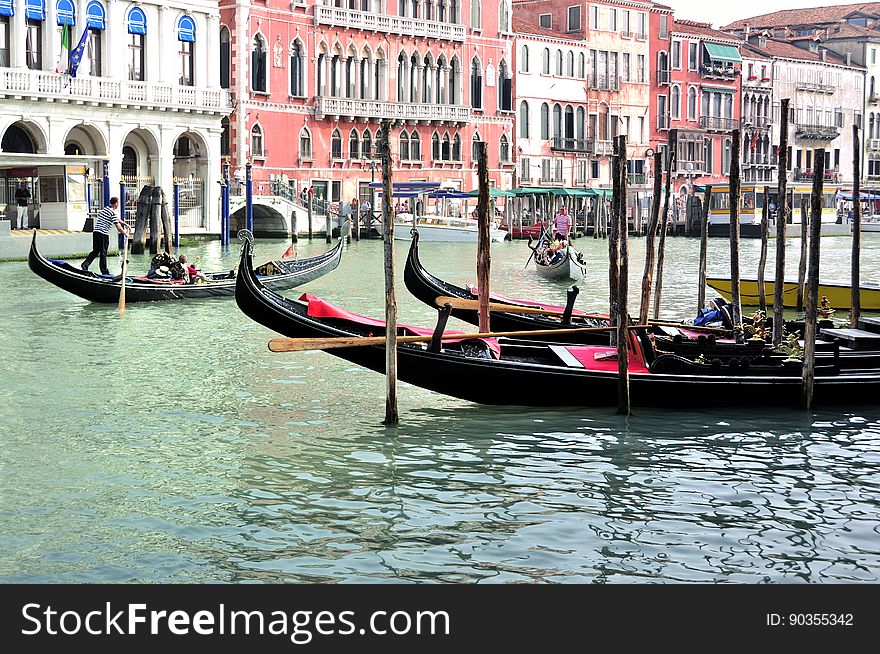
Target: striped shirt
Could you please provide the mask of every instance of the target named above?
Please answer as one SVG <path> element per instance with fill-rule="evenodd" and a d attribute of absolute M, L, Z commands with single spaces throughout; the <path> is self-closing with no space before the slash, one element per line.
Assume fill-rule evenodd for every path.
<path fill-rule="evenodd" d="M 98 213 L 95 221 L 93 231 L 104 234 L 109 236 L 111 226 L 119 221 L 115 211 L 109 206 L 104 206 Z"/>
<path fill-rule="evenodd" d="M 572 222 L 570 216 L 566 214 L 558 214 L 555 219 L 555 225 L 556 231 L 560 234 L 567 237 L 571 229 Z"/>

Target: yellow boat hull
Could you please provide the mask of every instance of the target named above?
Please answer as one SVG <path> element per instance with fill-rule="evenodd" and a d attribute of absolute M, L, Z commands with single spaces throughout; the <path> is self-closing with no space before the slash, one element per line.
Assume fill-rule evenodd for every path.
<path fill-rule="evenodd" d="M 819 284 L 819 297 L 824 296 L 828 298 L 829 304 L 832 308 L 848 310 L 851 304 L 851 290 L 849 285 L 839 284 Z M 880 286 L 862 286 L 860 292 L 860 304 L 862 310 L 871 311 L 880 311 Z M 740 292 L 742 304 L 748 306 L 759 306 L 759 300 L 757 280 L 752 279 L 740 280 Z M 727 278 L 707 278 L 707 285 L 716 291 L 727 300 L 731 300 L 731 280 Z M 783 307 L 796 308 L 797 284 L 793 282 L 785 282 L 783 289 Z M 774 281 L 765 281 L 765 300 L 767 306 L 772 306 L 774 302 L 775 285 Z"/>

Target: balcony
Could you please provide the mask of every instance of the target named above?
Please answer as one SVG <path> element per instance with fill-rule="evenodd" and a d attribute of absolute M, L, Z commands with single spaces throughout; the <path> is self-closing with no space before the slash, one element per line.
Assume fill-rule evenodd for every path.
<path fill-rule="evenodd" d="M 572 138 L 554 137 L 551 141 L 551 151 L 586 153 L 592 153 L 595 141 L 594 139 L 580 139 Z"/>
<path fill-rule="evenodd" d="M 0 68 L 0 97 L 47 99 L 54 101 L 110 106 L 156 108 L 190 112 L 219 112 L 231 108 L 228 91 L 221 89 L 208 89 L 155 82 L 144 82 L 124 80 L 116 78 L 91 77 L 71 78 L 65 74 L 36 70 Z"/>
<path fill-rule="evenodd" d="M 828 94 L 833 94 L 835 89 L 834 85 L 814 82 L 799 82 L 796 83 L 796 89 L 799 91 L 804 91 Z"/>
<path fill-rule="evenodd" d="M 610 140 L 587 139 L 587 150 L 597 156 L 605 156 L 613 154 L 613 142 Z"/>
<path fill-rule="evenodd" d="M 657 70 L 657 82 L 659 85 L 670 84 L 671 80 L 671 70 Z"/>
<path fill-rule="evenodd" d="M 454 105 L 418 104 L 326 97 L 318 97 L 316 105 L 316 117 L 320 119 L 343 117 L 353 119 L 358 118 L 379 120 L 386 118 L 394 120 L 451 123 L 467 123 L 471 118 L 471 108 L 467 106 Z"/>
<path fill-rule="evenodd" d="M 796 168 L 791 173 L 792 181 L 812 182 L 814 179 L 814 170 L 803 170 Z M 825 170 L 824 173 L 823 182 L 837 182 L 839 175 L 839 171 L 832 169 L 830 170 Z"/>
<path fill-rule="evenodd" d="M 710 79 L 734 80 L 740 75 L 740 71 L 730 66 L 714 66 L 705 64 L 700 67 L 700 72 L 703 77 Z"/>
<path fill-rule="evenodd" d="M 643 173 L 627 173 L 627 183 L 630 185 L 644 185 L 648 183 L 646 175 Z"/>
<path fill-rule="evenodd" d="M 700 116 L 700 127 L 709 131 L 728 132 L 739 128 L 740 121 L 737 119 L 720 117 L 706 116 Z"/>
<path fill-rule="evenodd" d="M 797 124 L 795 132 L 796 137 L 807 140 L 830 141 L 836 139 L 839 135 L 839 130 L 837 127 L 817 124 Z"/>
<path fill-rule="evenodd" d="M 687 161 L 683 160 L 677 161 L 672 173 L 677 175 L 690 176 L 702 176 L 704 173 L 704 162 L 700 160 Z"/>
<path fill-rule="evenodd" d="M 610 91 L 619 90 L 619 81 L 616 76 L 606 75 L 598 75 L 594 76 L 590 75 L 589 82 L 590 88 L 596 90 L 606 90 Z"/>
<path fill-rule="evenodd" d="M 772 125 L 770 118 L 763 116 L 752 116 L 748 117 L 744 117 L 742 121 L 743 128 L 748 128 L 765 131 L 770 129 Z"/>
<path fill-rule="evenodd" d="M 866 140 L 866 146 L 867 150 L 875 151 L 880 150 L 880 138 L 872 138 Z"/>
<path fill-rule="evenodd" d="M 417 37 L 442 39 L 450 41 L 464 41 L 466 34 L 464 25 L 427 20 L 420 18 L 413 18 L 353 10 L 349 9 L 316 5 L 314 9 L 315 15 L 315 24 L 358 29 L 375 33 L 377 32 Z"/>

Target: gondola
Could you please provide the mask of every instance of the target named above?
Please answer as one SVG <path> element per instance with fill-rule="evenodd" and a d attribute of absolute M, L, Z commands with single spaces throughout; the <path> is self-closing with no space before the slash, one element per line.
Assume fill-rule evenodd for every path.
<path fill-rule="evenodd" d="M 584 278 L 586 271 L 586 267 L 576 257 L 572 255 L 573 249 L 569 245 L 564 248 L 564 257 L 559 261 L 555 263 L 544 263 L 537 253 L 533 258 L 538 275 L 545 279 L 553 281 L 566 281 L 571 280 L 576 281 Z"/>
<path fill-rule="evenodd" d="M 617 404 L 617 362 L 612 359 L 613 350 L 610 346 L 539 342 L 520 339 L 462 340 L 437 347 L 406 343 L 398 345 L 397 366 L 399 380 L 439 393 L 482 404 L 536 406 L 604 406 Z M 649 339 L 635 338 L 630 363 L 630 384 L 632 405 L 686 406 L 703 408 L 713 406 L 797 406 L 802 396 L 801 366 L 784 364 L 778 357 L 758 356 L 747 364 L 740 359 L 735 367 L 706 364 L 675 355 L 659 355 L 651 350 Z M 384 334 L 384 323 L 351 314 L 306 293 L 298 299 L 287 299 L 265 287 L 250 265 L 250 243 L 245 243 L 236 286 L 236 303 L 249 318 L 285 336 L 301 338 L 365 337 Z M 875 403 L 880 387 L 880 370 L 842 372 L 833 365 L 817 365 L 814 393 L 815 403 Z M 384 345 L 328 349 L 328 353 L 380 373 L 385 371 L 386 357 Z M 550 389 L 547 393 L 530 392 L 537 388 Z"/>
<path fill-rule="evenodd" d="M 60 260 L 44 258 L 38 251 L 35 231 L 28 258 L 28 265 L 33 272 L 49 282 L 86 300 L 103 303 L 118 303 L 122 283 L 119 275 L 103 275 L 81 269 L 79 265 Z M 235 295 L 235 274 L 233 270 L 213 273 L 204 273 L 207 283 L 187 283 L 181 280 L 170 280 L 152 279 L 142 276 L 126 276 L 125 293 L 126 303 L 139 302 L 221 297 Z M 305 259 L 271 261 L 259 267 L 268 274 L 262 277 L 268 287 L 277 290 L 285 290 L 307 283 L 332 271 L 339 265 L 342 251 L 342 240 L 334 248 L 318 256 Z"/>
<path fill-rule="evenodd" d="M 606 319 L 585 317 L 584 312 L 572 308 L 576 293 L 569 290 L 569 302 L 567 307 L 552 306 L 545 304 L 514 300 L 493 294 L 491 301 L 500 304 L 509 304 L 513 307 L 541 308 L 562 313 L 569 311 L 571 315 L 568 321 L 559 316 L 546 316 L 501 312 L 493 312 L 491 316 L 491 327 L 498 331 L 507 331 L 549 329 L 556 327 L 571 327 L 573 323 L 577 327 L 604 326 L 608 324 Z M 469 300 L 479 300 L 478 294 L 473 289 L 460 287 L 441 280 L 427 272 L 420 263 L 418 250 L 419 236 L 414 233 L 404 271 L 404 284 L 415 297 L 432 307 L 437 308 L 436 299 L 441 296 L 449 296 Z M 477 310 L 453 308 L 452 316 L 474 325 L 479 324 Z M 567 340 L 568 336 L 560 336 L 558 340 Z M 575 340 L 583 340 L 585 336 L 578 336 Z"/>

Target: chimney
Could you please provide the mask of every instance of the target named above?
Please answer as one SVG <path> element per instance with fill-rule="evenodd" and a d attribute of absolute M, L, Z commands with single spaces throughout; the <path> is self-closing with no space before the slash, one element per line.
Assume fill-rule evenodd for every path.
<path fill-rule="evenodd" d="M 746 23 L 744 27 L 744 39 L 747 43 L 748 42 L 750 34 L 750 27 L 748 23 Z"/>
<path fill-rule="evenodd" d="M 853 53 L 848 52 L 846 55 L 846 66 L 851 66 L 852 54 Z"/>
<path fill-rule="evenodd" d="M 827 49 L 825 48 L 820 48 L 820 56 L 822 61 L 824 62 L 826 61 Z"/>

